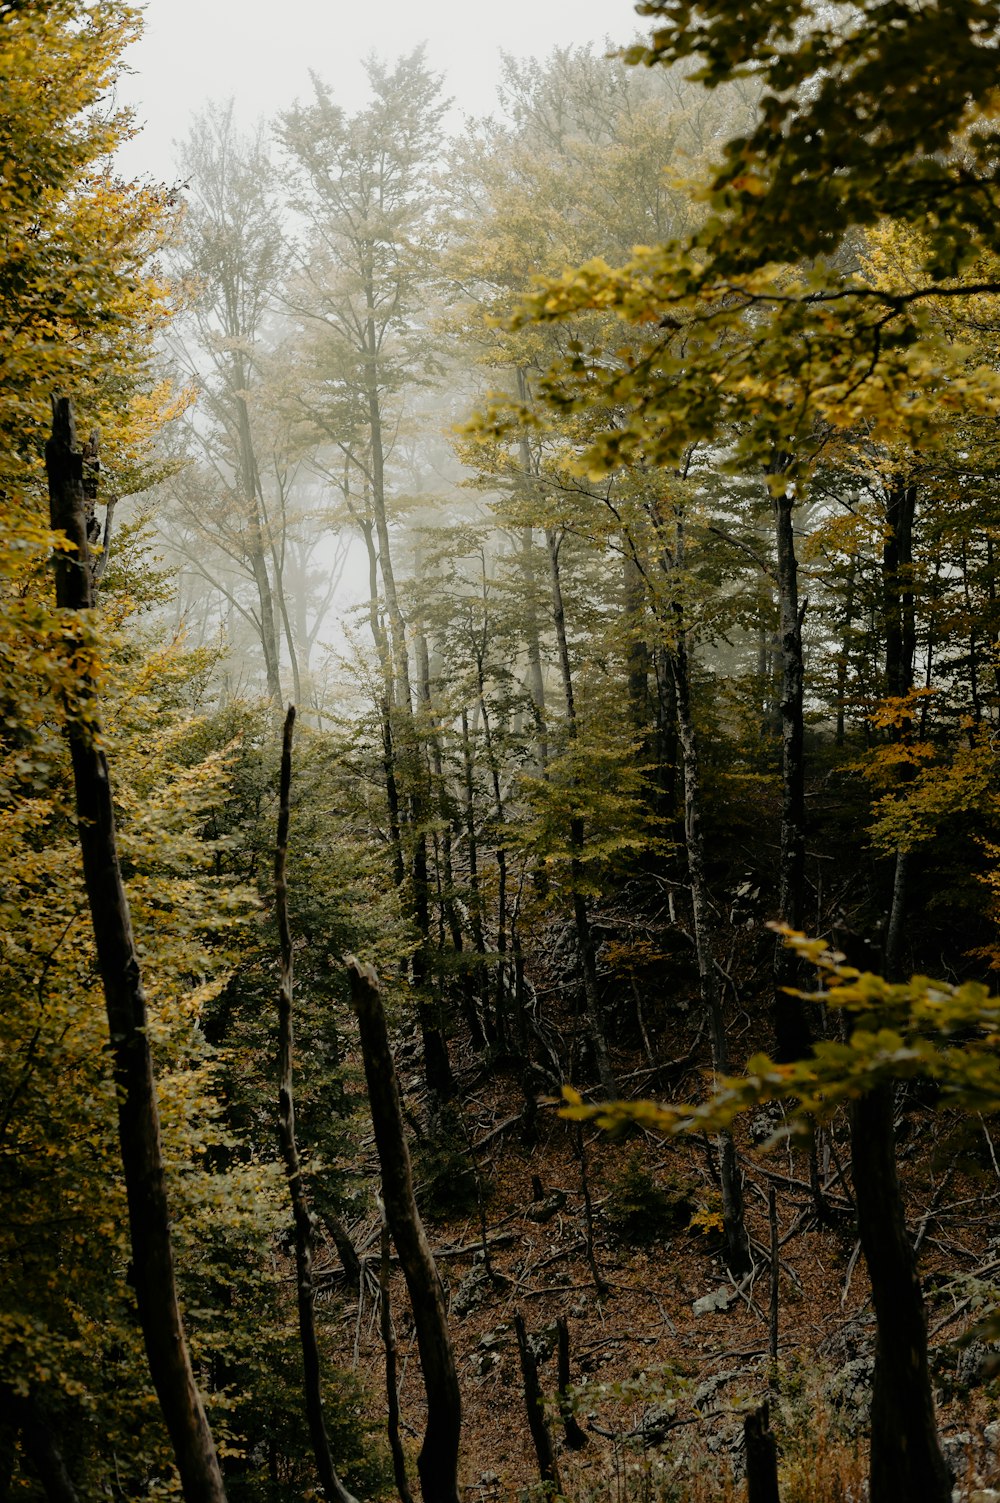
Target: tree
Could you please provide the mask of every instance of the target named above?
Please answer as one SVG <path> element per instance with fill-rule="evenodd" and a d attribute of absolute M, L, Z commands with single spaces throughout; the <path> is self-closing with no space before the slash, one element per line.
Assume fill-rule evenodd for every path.
<path fill-rule="evenodd" d="M 176 1287 L 156 1089 L 149 1038 L 147 1004 L 118 853 L 107 757 L 98 744 L 100 721 L 92 671 L 81 671 L 65 723 L 71 754 L 84 873 L 114 1055 L 121 1158 L 127 1197 L 137 1303 L 150 1369 L 171 1438 L 185 1496 L 189 1503 L 224 1503 L 225 1492 L 216 1449 L 195 1380 L 182 1323 Z M 61 610 L 74 613 L 64 632 L 69 649 L 86 660 L 86 643 L 78 623 L 94 603 L 83 456 L 77 448 L 74 419 L 68 398 L 54 402 L 53 433 L 46 453 L 53 531 L 65 538 L 56 573 L 56 603 Z"/>
<path fill-rule="evenodd" d="M 425 175 L 437 156 L 443 110 L 439 83 L 418 51 L 389 68 L 372 61 L 368 67 L 373 96 L 371 104 L 351 120 L 314 77 L 315 101 L 285 114 L 279 132 L 296 177 L 295 205 L 310 225 L 310 244 L 288 298 L 308 340 L 311 375 L 298 404 L 313 430 L 343 458 L 346 501 L 366 540 L 374 583 L 376 562 L 389 626 L 383 631 L 374 589 L 370 620 L 383 678 L 381 713 L 386 794 L 394 836 L 396 872 L 406 883 L 418 940 L 411 963 L 429 1087 L 435 1099 L 446 1100 L 454 1089 L 442 1025 L 430 999 L 430 899 L 426 821 L 429 816 L 423 759 L 415 728 L 414 676 L 391 536 L 389 465 L 405 397 L 434 368 L 420 314 L 434 240 Z M 406 818 L 409 866 L 404 870 L 402 822 Z"/>
<path fill-rule="evenodd" d="M 726 1081 L 711 1099 L 694 1107 L 621 1103 L 610 1108 L 586 1107 L 573 1092 L 568 1116 L 594 1118 L 608 1126 L 630 1119 L 677 1134 L 730 1125 L 740 1113 L 767 1101 L 784 1101 L 790 1105 L 790 1130 L 808 1137 L 813 1123 L 827 1120 L 844 1104 L 850 1110 L 860 1237 L 871 1277 L 878 1332 L 871 1424 L 870 1488 L 873 1501 L 888 1503 L 902 1494 L 935 1503 L 950 1497 L 952 1481 L 940 1449 L 928 1370 L 926 1322 L 914 1254 L 901 1210 L 891 1128 L 892 1085 L 916 1079 L 935 1083 L 941 1107 L 993 1113 L 1000 1109 L 1000 1061 L 994 1044 L 1000 1004 L 979 982 L 955 985 L 918 976 L 897 984 L 851 965 L 821 942 L 790 934 L 787 941 L 820 972 L 823 987 L 809 999 L 845 1014 L 845 1040 L 819 1040 L 808 1059 L 782 1065 L 761 1054 L 749 1059 L 745 1075 Z"/>
<path fill-rule="evenodd" d="M 285 259 L 285 239 L 278 215 L 276 180 L 262 133 L 242 138 L 232 122 L 232 106 L 211 111 L 196 124 L 183 149 L 180 168 L 194 185 L 186 210 L 183 237 L 176 255 L 177 272 L 187 281 L 194 329 L 201 359 L 212 371 L 198 380 L 204 410 L 191 425 L 191 434 L 204 454 L 203 462 L 172 485 L 175 545 L 188 553 L 192 566 L 251 623 L 263 658 L 268 698 L 280 704 L 282 626 L 297 681 L 298 668 L 282 581 L 282 566 L 289 520 L 282 481 L 287 461 L 276 454 L 276 493 L 265 494 L 265 476 L 271 457 L 259 431 L 267 426 L 259 407 L 266 326 Z M 253 597 L 247 602 L 242 584 L 250 583 Z M 205 559 L 206 543 L 219 560 Z"/>

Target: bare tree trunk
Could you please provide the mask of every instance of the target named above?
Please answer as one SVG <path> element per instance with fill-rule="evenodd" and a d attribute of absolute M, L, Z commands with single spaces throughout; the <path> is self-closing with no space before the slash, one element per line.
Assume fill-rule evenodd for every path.
<path fill-rule="evenodd" d="M 587 1444 L 587 1436 L 580 1426 L 573 1411 L 572 1402 L 569 1394 L 570 1380 L 570 1356 L 568 1323 L 564 1314 L 557 1318 L 557 1387 L 560 1416 L 563 1423 L 566 1444 L 572 1449 L 583 1449 Z"/>
<path fill-rule="evenodd" d="M 780 1503 L 777 1470 L 777 1451 L 775 1438 L 769 1427 L 769 1405 L 765 1403 L 745 1416 L 744 1427 L 748 1503 Z"/>
<path fill-rule="evenodd" d="M 149 1045 L 146 1001 L 117 850 L 113 804 L 107 759 L 98 739 L 95 684 L 84 679 L 76 693 L 89 704 L 87 717 L 67 716 L 84 875 L 107 1011 L 116 1089 L 120 1144 L 129 1215 L 135 1293 L 151 1374 L 168 1429 L 187 1503 L 224 1503 L 225 1491 L 215 1446 L 192 1369 L 177 1296 L 154 1074 Z M 68 398 L 53 401 L 53 430 L 46 451 L 52 528 L 65 533 L 73 551 L 56 556 L 56 600 L 61 611 L 78 612 L 93 607 L 81 455 L 77 449 L 72 409 Z M 72 651 L 73 626 L 69 626 L 67 648 Z"/>
<path fill-rule="evenodd" d="M 843 618 L 841 648 L 837 659 L 836 678 L 836 722 L 835 743 L 839 748 L 844 746 L 846 726 L 846 702 L 849 671 L 851 634 L 854 626 L 858 563 L 856 555 L 852 555 L 849 568 Z"/>
<path fill-rule="evenodd" d="M 389 1269 L 389 1233 L 384 1204 L 380 1204 L 381 1225 L 379 1279 L 380 1325 L 385 1355 L 385 1375 L 387 1399 L 387 1431 L 393 1463 L 394 1478 L 400 1503 L 413 1503 L 406 1468 L 406 1462 L 400 1434 L 399 1397 L 397 1383 L 397 1349 L 390 1302 Z"/>
<path fill-rule="evenodd" d="M 296 1138 L 293 1084 L 293 953 L 287 901 L 287 850 L 290 815 L 291 751 L 296 708 L 289 706 L 284 725 L 279 792 L 279 814 L 274 867 L 276 910 L 280 941 L 281 963 L 279 1002 L 279 1049 L 278 1066 L 279 1138 L 292 1207 L 295 1239 L 296 1285 L 307 1417 L 316 1466 L 323 1490 L 330 1503 L 358 1503 L 339 1479 L 332 1457 L 323 1411 L 320 1357 L 315 1322 L 313 1273 L 313 1220 L 305 1189 Z"/>
<path fill-rule="evenodd" d="M 805 603 L 800 606 L 793 520 L 795 493 L 788 487 L 772 499 L 777 547 L 777 577 L 780 613 L 781 680 L 780 709 L 782 743 L 782 796 L 779 868 L 779 919 L 794 929 L 801 929 L 804 910 L 805 882 L 804 673 L 802 631 Z M 802 1002 L 784 990 L 795 985 L 796 963 L 794 953 L 778 938 L 774 956 L 774 1025 L 777 1059 L 787 1061 L 808 1055 L 812 1040 Z M 786 468 L 779 458 L 774 473 Z"/>
<path fill-rule="evenodd" d="M 524 1396 L 530 1432 L 535 1451 L 542 1483 L 550 1485 L 557 1493 L 560 1489 L 559 1475 L 553 1445 L 544 1414 L 543 1398 L 539 1382 L 536 1357 L 529 1344 L 524 1321 L 520 1312 L 515 1312 L 513 1320 L 518 1346 L 522 1373 Z"/>
<path fill-rule="evenodd" d="M 904 698 L 913 687 L 916 636 L 913 567 L 913 531 L 917 500 L 917 486 L 898 479 L 888 486 L 886 493 L 886 533 L 883 548 L 883 607 L 885 626 L 885 670 L 886 692 L 889 697 Z M 909 854 L 901 845 L 896 852 L 891 901 L 885 936 L 885 965 L 889 979 L 898 980 L 902 964 Z M 905 741 L 911 737 L 909 720 L 898 724 L 892 731 L 893 740 Z M 901 764 L 899 782 L 905 785 L 913 769 Z"/>
<path fill-rule="evenodd" d="M 926 1316 L 912 1243 L 907 1231 L 896 1166 L 892 1084 L 884 1084 L 863 1096 L 851 1106 L 852 1174 L 857 1199 L 859 1235 L 869 1273 L 877 1322 L 877 1350 L 871 1413 L 870 1503 L 950 1503 L 952 1483 L 940 1446 L 928 1362 Z"/>
<path fill-rule="evenodd" d="M 685 833 L 695 946 L 702 1003 L 709 1024 L 713 1069 L 720 1075 L 728 1070 L 728 1052 L 722 1003 L 716 978 L 703 839 L 701 824 L 701 801 L 698 747 L 690 703 L 687 637 L 679 604 L 674 607 L 678 628 L 672 663 L 678 731 L 682 750 L 685 806 Z M 724 1227 L 729 1268 L 735 1273 L 747 1273 L 752 1263 L 745 1223 L 741 1178 L 731 1132 L 724 1130 L 719 1134 L 720 1166 Z M 683 547 L 683 525 L 679 520 L 677 558 L 680 563 Z"/>
<path fill-rule="evenodd" d="M 379 1155 L 386 1213 L 409 1292 L 428 1404 L 427 1426 L 417 1466 L 426 1503 L 459 1503 L 457 1471 L 461 1423 L 461 1399 L 442 1288 L 417 1207 L 397 1081 L 376 973 L 350 956 L 347 961 L 353 1005 L 356 1009 L 377 1150 Z"/>
<path fill-rule="evenodd" d="M 623 556 L 623 596 L 629 714 L 633 736 L 639 744 L 638 756 L 642 763 L 648 758 L 650 725 L 649 706 L 649 677 L 650 653 L 645 634 L 646 589 L 640 565 L 627 544 Z"/>
<path fill-rule="evenodd" d="M 383 765 L 389 819 L 393 877 L 396 888 L 401 888 L 406 878 L 402 843 L 399 796 L 391 712 L 393 697 L 393 679 L 391 655 L 388 641 L 379 616 L 378 595 L 378 567 L 372 522 L 368 520 L 360 523 L 369 561 L 369 617 L 371 630 L 382 670 L 382 692 L 379 697 L 379 707 L 383 747 Z"/>
<path fill-rule="evenodd" d="M 507 892 L 507 859 L 505 842 L 506 818 L 500 779 L 500 771 L 485 694 L 485 677 L 482 653 L 477 658 L 478 707 L 482 722 L 492 789 L 496 824 L 495 854 L 497 863 L 498 887 L 496 904 L 497 920 L 497 961 L 494 1017 L 496 1040 L 502 1049 L 509 1045 L 507 994 L 507 927 L 508 915 Z"/>
<path fill-rule="evenodd" d="M 583 878 L 584 819 L 577 816 L 570 819 L 570 876 L 574 922 L 581 962 L 586 1014 L 599 1079 L 604 1093 L 612 1099 L 619 1094 L 611 1063 L 604 1026 L 598 982 L 595 950 L 586 899 L 582 890 Z M 566 629 L 559 559 L 559 544 L 554 529 L 546 529 L 550 566 L 553 612 L 561 674 L 563 682 L 568 733 L 571 744 L 576 742 L 578 733 L 573 684 Z"/>
<path fill-rule="evenodd" d="M 475 950 L 478 958 L 476 975 L 479 979 L 484 1006 L 483 1029 L 487 1042 L 494 1042 L 496 1034 L 490 1019 L 486 995 L 488 988 L 485 961 L 486 950 L 478 862 L 478 839 L 475 817 L 475 787 L 472 744 L 470 735 L 467 709 L 463 706 L 461 713 L 464 796 L 464 818 L 469 876 L 469 923 Z"/>
<path fill-rule="evenodd" d="M 544 773 L 549 756 L 545 717 L 546 712 L 538 614 L 537 589 L 533 551 L 533 534 L 531 525 L 521 527 L 519 564 L 525 588 L 525 636 L 529 669 L 528 678 L 536 724 L 536 757 L 537 771 Z M 520 460 L 525 487 L 531 483 L 532 467 L 529 445 L 526 437 L 522 437 L 519 446 Z M 518 367 L 517 374 L 518 395 L 521 401 L 527 401 L 529 393 L 526 372 Z"/>
<path fill-rule="evenodd" d="M 269 697 L 276 707 L 281 698 L 279 646 L 272 591 L 261 528 L 259 501 L 261 490 L 258 467 L 253 445 L 249 411 L 245 397 L 238 393 L 235 399 L 239 431 L 239 482 L 243 493 L 244 509 L 247 532 L 245 547 L 257 590 L 260 615 L 259 626 Z M 245 386 L 246 378 L 241 362 L 237 368 L 237 379 L 241 387 Z"/>

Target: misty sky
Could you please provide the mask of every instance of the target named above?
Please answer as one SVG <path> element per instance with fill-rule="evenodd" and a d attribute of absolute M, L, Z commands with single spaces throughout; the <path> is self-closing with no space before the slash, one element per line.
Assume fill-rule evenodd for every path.
<path fill-rule="evenodd" d="M 134 73 L 119 88 L 120 101 L 134 105 L 146 128 L 121 156 L 124 168 L 131 173 L 169 180 L 174 174 L 174 142 L 186 135 L 191 114 L 210 100 L 235 99 L 238 117 L 244 124 L 275 113 L 308 92 L 310 68 L 321 75 L 350 110 L 364 103 L 363 57 L 374 51 L 391 58 L 426 40 L 430 65 L 446 75 L 446 86 L 459 111 L 484 115 L 494 110 L 500 48 L 519 56 L 546 56 L 556 45 L 625 42 L 640 28 L 630 0 L 512 0 L 477 6 L 458 0 L 260 0 L 146 0 L 146 36 L 126 57 Z"/>

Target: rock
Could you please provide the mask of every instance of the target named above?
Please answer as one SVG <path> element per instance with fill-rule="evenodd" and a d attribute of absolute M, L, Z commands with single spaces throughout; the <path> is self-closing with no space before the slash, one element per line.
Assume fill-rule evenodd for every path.
<path fill-rule="evenodd" d="M 709 1452 L 718 1455 L 728 1455 L 734 1483 L 738 1485 L 745 1475 L 745 1452 L 743 1427 L 741 1423 L 737 1428 L 715 1432 L 707 1438 L 706 1445 Z"/>
<path fill-rule="evenodd" d="M 968 1503 L 1000 1503 L 1000 1492 L 993 1488 L 987 1487 L 974 1489 L 968 1496 Z"/>
<path fill-rule="evenodd" d="M 450 1311 L 452 1315 L 459 1319 L 463 1318 L 478 1306 L 485 1299 L 490 1287 L 490 1280 L 482 1264 L 473 1267 L 460 1282 L 451 1300 Z"/>
<path fill-rule="evenodd" d="M 665 1442 L 676 1416 L 676 1401 L 671 1401 L 651 1408 L 646 1411 L 630 1434 L 632 1438 L 639 1439 L 645 1447 L 661 1445 Z"/>
<path fill-rule="evenodd" d="M 693 1394 L 691 1400 L 693 1407 L 700 1410 L 707 1404 L 714 1399 L 719 1389 L 729 1382 L 747 1375 L 747 1369 L 740 1369 L 716 1373 L 711 1375 L 698 1385 Z"/>
<path fill-rule="evenodd" d="M 943 1437 L 940 1446 L 953 1477 L 962 1478 L 967 1474 L 973 1442 L 972 1434 L 966 1431 Z"/>
<path fill-rule="evenodd" d="M 483 1351 L 493 1350 L 503 1345 L 509 1334 L 510 1328 L 506 1323 L 487 1333 L 482 1336 L 477 1344 L 477 1349 Z"/>
<path fill-rule="evenodd" d="M 696 1317 L 711 1313 L 727 1311 L 733 1303 L 737 1297 L 734 1291 L 726 1287 L 722 1287 L 713 1293 L 702 1297 L 694 1301 L 692 1305 L 692 1311 Z"/>
<path fill-rule="evenodd" d="M 866 1427 L 869 1419 L 874 1365 L 874 1357 L 858 1357 L 848 1362 L 835 1373 L 827 1388 L 828 1395 L 831 1401 L 842 1413 L 848 1428 L 852 1432 L 858 1432 Z"/>
<path fill-rule="evenodd" d="M 965 1389 L 971 1389 L 980 1385 L 989 1377 L 995 1375 L 990 1370 L 996 1355 L 995 1351 L 978 1341 L 972 1341 L 958 1349 L 955 1371 L 955 1381 L 958 1386 Z"/>
<path fill-rule="evenodd" d="M 547 1361 L 551 1356 L 555 1349 L 557 1341 L 557 1327 L 554 1323 L 528 1335 L 528 1344 L 534 1355 L 537 1362 L 541 1363 Z"/>
<path fill-rule="evenodd" d="M 1000 1421 L 994 1421 L 985 1426 L 983 1433 L 984 1442 L 990 1459 L 995 1461 L 1000 1455 Z"/>

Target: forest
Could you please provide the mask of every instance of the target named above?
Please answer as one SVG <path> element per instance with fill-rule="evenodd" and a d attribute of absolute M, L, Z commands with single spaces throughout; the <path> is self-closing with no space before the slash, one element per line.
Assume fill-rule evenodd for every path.
<path fill-rule="evenodd" d="M 115 94 L 143 14 L 124 0 L 0 1 L 0 1503 L 183 1498 L 188 1503 L 508 1503 L 1000 1503 L 1000 476 L 1000 0 L 639 0 L 632 45 L 608 55 L 573 38 L 540 60 L 511 36 L 497 100 L 460 125 L 424 50 L 369 59 L 367 103 L 348 110 L 330 77 L 250 131 L 222 99 L 189 122 L 172 183 L 122 177 L 114 155 L 138 128 Z"/>

